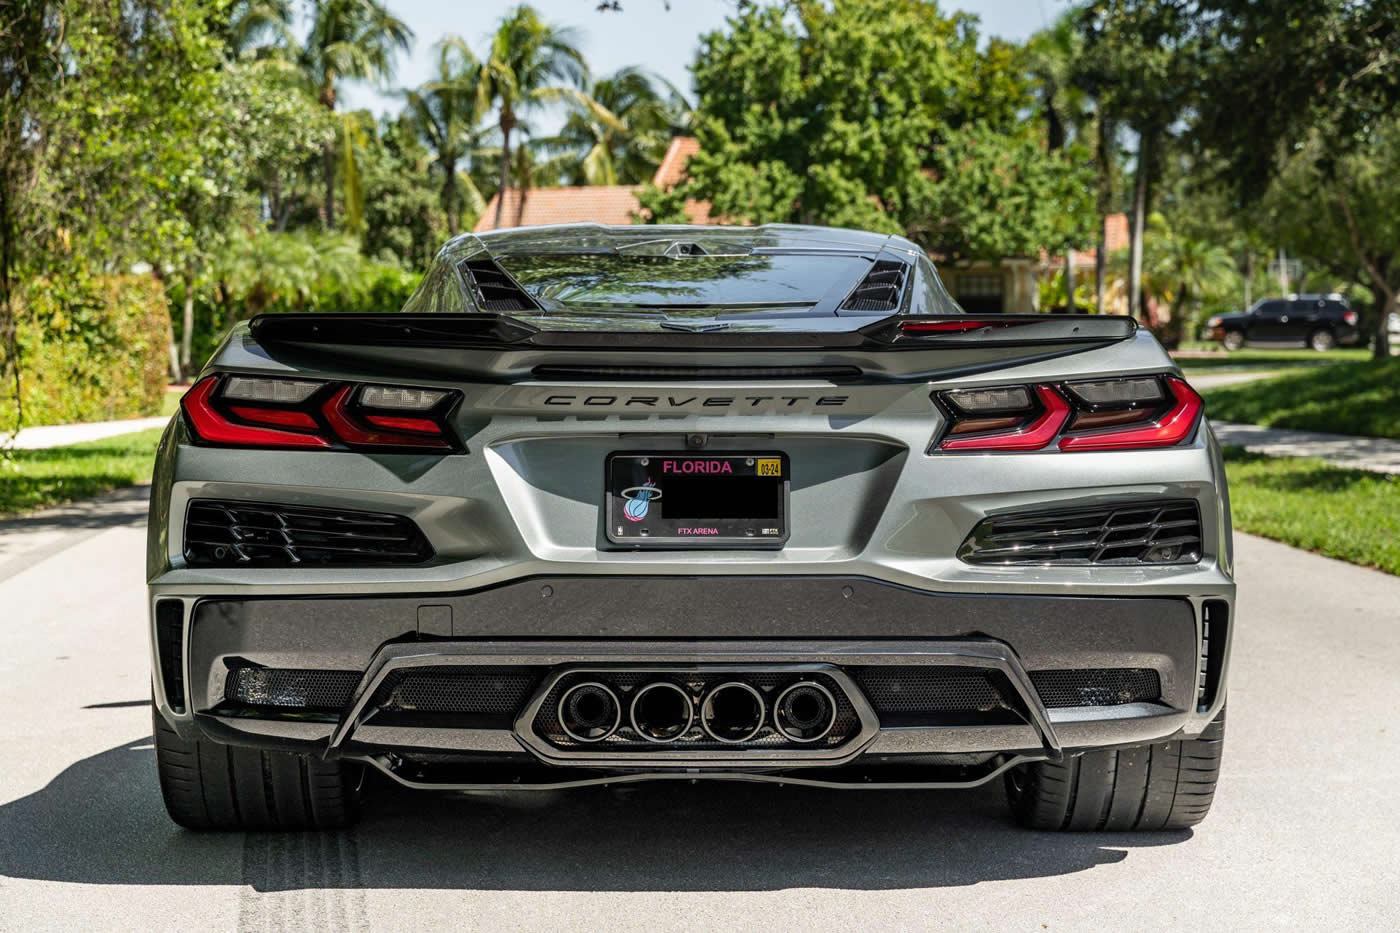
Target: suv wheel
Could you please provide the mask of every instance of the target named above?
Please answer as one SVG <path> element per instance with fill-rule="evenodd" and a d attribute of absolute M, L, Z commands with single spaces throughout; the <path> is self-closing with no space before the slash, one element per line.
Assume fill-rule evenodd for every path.
<path fill-rule="evenodd" d="M 354 823 L 358 816 L 359 781 L 363 770 L 309 756 L 225 745 L 205 740 L 185 741 L 153 708 L 155 748 L 162 796 L 169 816 L 181 826 L 195 830 L 319 830 L 344 828 Z"/>
<path fill-rule="evenodd" d="M 1088 752 L 1061 762 L 1037 762 L 1014 769 L 1007 774 L 1006 785 L 1010 805 L 1017 822 L 1028 828 L 1057 831 L 1128 831 L 1185 829 L 1202 821 L 1210 809 L 1221 763 L 1225 715 L 1225 710 L 1196 738 L 1163 742 L 1145 746 Z"/>
<path fill-rule="evenodd" d="M 1308 341 L 1309 345 L 1314 351 L 1321 352 L 1326 352 L 1332 350 L 1335 346 L 1336 342 L 1333 333 L 1329 330 L 1320 328 L 1310 333 Z"/>
<path fill-rule="evenodd" d="M 1245 341 L 1243 333 L 1239 331 L 1227 331 L 1222 339 L 1222 344 L 1227 351 L 1236 351 L 1241 349 L 1245 346 Z"/>

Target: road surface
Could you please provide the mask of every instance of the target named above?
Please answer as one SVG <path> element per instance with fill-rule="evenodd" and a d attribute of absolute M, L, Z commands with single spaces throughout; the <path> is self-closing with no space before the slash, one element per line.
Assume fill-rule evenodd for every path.
<path fill-rule="evenodd" d="M 1225 764 L 1214 813 L 1192 833 L 1053 836 L 1019 831 L 1008 822 L 999 786 L 957 793 L 852 793 L 762 786 L 672 785 L 451 799 L 390 791 L 371 800 L 360 828 L 341 835 L 194 835 L 174 828 L 161 811 L 151 746 L 142 585 L 143 515 L 120 497 L 107 507 L 116 518 L 67 512 L 0 526 L 0 536 L 43 536 L 38 549 L 12 545 L 0 571 L 0 930 L 251 930 L 594 929 L 620 930 L 787 929 L 1093 930 L 1400 929 L 1400 642 L 1400 580 L 1250 537 L 1238 537 L 1241 592 Z"/>

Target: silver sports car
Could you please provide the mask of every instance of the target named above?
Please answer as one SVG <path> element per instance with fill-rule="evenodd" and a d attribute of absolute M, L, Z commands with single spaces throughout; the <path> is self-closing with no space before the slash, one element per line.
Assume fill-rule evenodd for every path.
<path fill-rule="evenodd" d="M 947 293 L 926 254 L 901 237 L 812 227 L 719 228 L 573 225 L 460 236 L 448 242 L 401 314 L 263 315 L 232 331 L 188 393 L 159 446 L 147 550 L 156 742 L 163 799 L 176 822 L 197 829 L 327 828 L 351 823 L 368 779 L 427 790 L 532 789 L 661 780 L 721 779 L 841 788 L 957 788 L 1004 780 L 1012 812 L 1024 826 L 1061 830 L 1174 829 L 1206 815 L 1219 771 L 1235 587 L 1225 472 L 1199 398 L 1158 343 L 1130 319 L 1095 315 L 967 315 Z"/>

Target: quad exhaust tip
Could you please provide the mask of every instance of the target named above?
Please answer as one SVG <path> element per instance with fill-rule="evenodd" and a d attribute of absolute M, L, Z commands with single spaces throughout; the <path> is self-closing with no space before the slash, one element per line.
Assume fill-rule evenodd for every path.
<path fill-rule="evenodd" d="M 804 743 L 816 742 L 827 736 L 834 726 L 837 712 L 835 699 L 830 691 L 823 685 L 810 681 L 803 681 L 787 687 L 779 696 L 774 705 L 774 726 L 783 736 L 793 742 Z"/>
<path fill-rule="evenodd" d="M 639 688 L 631 701 L 630 716 L 632 726 L 639 736 L 648 741 L 659 744 L 674 742 L 689 731 L 694 721 L 693 703 L 688 693 L 679 686 L 668 681 L 656 681 Z"/>
<path fill-rule="evenodd" d="M 615 692 L 606 685 L 595 682 L 585 682 L 573 686 L 564 692 L 558 703 L 557 714 L 562 729 L 571 739 L 583 743 L 599 742 L 611 736 L 617 729 L 621 720 L 621 704 Z"/>
<path fill-rule="evenodd" d="M 751 740 L 762 730 L 766 716 L 766 705 L 760 692 L 751 685 L 733 680 L 719 685 L 710 690 L 701 703 L 700 718 L 702 728 L 708 736 L 717 741 L 728 744 L 742 743 Z"/>

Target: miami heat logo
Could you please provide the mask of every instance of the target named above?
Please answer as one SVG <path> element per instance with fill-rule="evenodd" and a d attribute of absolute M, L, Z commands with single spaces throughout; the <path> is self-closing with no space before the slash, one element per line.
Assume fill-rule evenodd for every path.
<path fill-rule="evenodd" d="M 643 485 L 623 489 L 620 494 L 626 501 L 624 508 L 624 515 L 629 521 L 638 522 L 645 518 L 649 510 L 650 502 L 661 498 L 661 491 L 655 487 L 654 483 L 649 477 Z"/>

